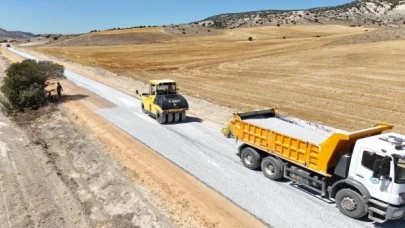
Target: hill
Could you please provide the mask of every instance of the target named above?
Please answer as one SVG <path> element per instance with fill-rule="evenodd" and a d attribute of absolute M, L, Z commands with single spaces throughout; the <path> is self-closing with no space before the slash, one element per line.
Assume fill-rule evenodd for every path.
<path fill-rule="evenodd" d="M 316 23 L 325 24 L 336 24 L 353 23 L 357 25 L 397 25 L 405 23 L 405 0 L 358 0 L 347 4 L 330 7 L 324 7 L 302 10 L 266 10 L 236 13 L 222 14 L 210 17 L 198 22 L 206 26 L 220 28 L 228 28 L 249 27 L 265 25 L 301 24 L 311 24 Z"/>
<path fill-rule="evenodd" d="M 1 28 L 0 29 L 0 40 L 11 39 L 22 39 L 31 38 L 35 36 L 34 34 L 28 32 L 14 31 L 8 31 Z"/>

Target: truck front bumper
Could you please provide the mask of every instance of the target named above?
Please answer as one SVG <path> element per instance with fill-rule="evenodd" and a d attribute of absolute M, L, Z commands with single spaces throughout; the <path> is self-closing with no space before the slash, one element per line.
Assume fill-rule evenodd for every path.
<path fill-rule="evenodd" d="M 386 220 L 392 220 L 401 219 L 405 219 L 405 205 L 403 206 L 396 207 L 394 206 L 388 206 L 386 213 L 386 217 L 385 215 Z"/>

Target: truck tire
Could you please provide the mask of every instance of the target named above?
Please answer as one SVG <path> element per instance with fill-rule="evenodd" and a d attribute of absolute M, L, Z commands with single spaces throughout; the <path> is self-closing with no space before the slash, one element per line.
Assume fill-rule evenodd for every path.
<path fill-rule="evenodd" d="M 355 191 L 351 189 L 342 189 L 337 192 L 335 200 L 337 206 L 342 214 L 352 218 L 357 219 L 361 218 L 365 216 L 367 212 L 365 211 L 366 205 L 365 201 L 363 199 L 360 194 Z"/>
<path fill-rule="evenodd" d="M 272 180 L 277 180 L 283 177 L 282 166 L 280 162 L 276 159 L 272 157 L 267 157 L 263 159 L 261 163 L 261 168 L 264 175 L 266 177 Z"/>
<path fill-rule="evenodd" d="M 259 153 L 257 151 L 250 147 L 245 147 L 241 152 L 241 159 L 244 166 L 250 169 L 254 170 L 260 167 L 261 161 L 261 157 Z"/>
<path fill-rule="evenodd" d="M 175 113 L 174 114 L 174 122 L 179 122 L 180 120 L 181 115 L 180 114 L 179 112 Z"/>
<path fill-rule="evenodd" d="M 167 113 L 167 123 L 172 123 L 174 119 L 173 113 Z"/>
<path fill-rule="evenodd" d="M 163 114 L 158 111 L 156 114 L 156 119 L 159 124 L 163 124 L 166 123 L 166 114 Z"/>
<path fill-rule="evenodd" d="M 180 115 L 180 119 L 182 122 L 186 121 L 187 115 L 186 117 L 186 112 L 184 111 L 182 111 Z"/>

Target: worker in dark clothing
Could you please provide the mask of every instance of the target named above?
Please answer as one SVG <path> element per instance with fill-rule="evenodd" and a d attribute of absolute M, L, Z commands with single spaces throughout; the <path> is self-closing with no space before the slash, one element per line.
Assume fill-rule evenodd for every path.
<path fill-rule="evenodd" d="M 57 82 L 57 86 L 56 90 L 57 88 L 57 92 L 59 99 L 61 96 L 61 91 L 63 91 L 63 89 L 59 82 Z"/>

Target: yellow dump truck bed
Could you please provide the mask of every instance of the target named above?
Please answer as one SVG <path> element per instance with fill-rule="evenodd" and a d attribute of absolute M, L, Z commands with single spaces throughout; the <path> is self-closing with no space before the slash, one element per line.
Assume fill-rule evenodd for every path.
<path fill-rule="evenodd" d="M 236 139 L 266 152 L 271 153 L 298 165 L 312 170 L 326 176 L 330 176 L 327 171 L 336 165 L 337 161 L 336 157 L 339 153 L 346 152 L 351 152 L 354 144 L 358 139 L 378 134 L 385 130 L 392 129 L 393 125 L 383 124 L 379 124 L 374 127 L 355 132 L 348 132 L 322 125 L 317 124 L 291 117 L 283 116 L 277 114 L 275 109 L 266 110 L 246 113 L 235 113 L 230 123 L 230 130 Z"/>

